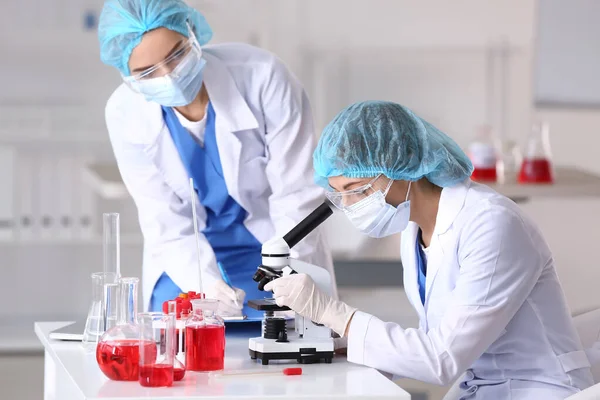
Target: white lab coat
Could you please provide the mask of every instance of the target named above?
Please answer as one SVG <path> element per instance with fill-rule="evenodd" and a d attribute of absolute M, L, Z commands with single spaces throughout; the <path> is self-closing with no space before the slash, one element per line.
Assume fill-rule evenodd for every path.
<path fill-rule="evenodd" d="M 353 316 L 348 335 L 348 360 L 400 376 L 442 385 L 450 384 L 466 371 L 462 395 L 466 399 L 562 399 L 593 384 L 590 365 L 573 324 L 554 266 L 552 255 L 540 232 L 513 202 L 485 186 L 468 181 L 442 190 L 436 224 L 429 249 L 426 279 L 426 298 L 424 307 L 419 297 L 415 245 L 419 226 L 412 222 L 402 236 L 401 252 L 406 294 L 420 317 L 419 329 L 404 329 L 397 324 L 384 322 L 369 314 L 358 312 Z"/>
<path fill-rule="evenodd" d="M 284 235 L 324 200 L 324 191 L 313 182 L 312 154 L 315 146 L 313 120 L 309 103 L 301 84 L 276 57 L 266 51 L 242 44 L 224 44 L 203 47 L 203 56 L 207 61 L 203 79 L 216 114 L 216 135 L 224 177 L 229 193 L 248 213 L 244 225 L 262 243 L 275 236 Z M 184 291 L 198 291 L 201 277 L 206 288 L 220 278 L 214 253 L 205 237 L 200 234 L 201 274 L 198 264 L 193 226 L 189 178 L 163 119 L 161 107 L 122 85 L 112 95 L 106 106 L 106 120 L 110 138 L 122 178 L 138 209 L 140 226 L 144 237 L 143 286 L 144 305 L 148 306 L 153 287 L 163 271 Z M 317 230 L 294 248 L 292 254 L 304 261 L 325 267 L 333 274 L 331 257 L 321 231 Z M 206 212 L 195 195 L 199 230 L 205 229 Z"/>

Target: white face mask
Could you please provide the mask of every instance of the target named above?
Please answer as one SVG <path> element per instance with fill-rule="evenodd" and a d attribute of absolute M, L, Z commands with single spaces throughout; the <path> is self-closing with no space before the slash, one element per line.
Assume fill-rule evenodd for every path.
<path fill-rule="evenodd" d="M 381 238 L 401 232 L 407 227 L 410 219 L 410 202 L 408 199 L 410 191 L 411 181 L 409 184 L 405 201 L 396 207 L 394 207 L 386 202 L 385 198 L 393 181 L 390 182 L 384 192 L 378 191 L 370 195 L 366 198 L 345 209 L 344 211 L 346 215 L 355 227 L 368 236 L 376 238 Z"/>

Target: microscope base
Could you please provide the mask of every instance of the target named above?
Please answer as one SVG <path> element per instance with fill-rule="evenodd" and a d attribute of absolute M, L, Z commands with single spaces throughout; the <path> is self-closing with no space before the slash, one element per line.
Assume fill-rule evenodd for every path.
<path fill-rule="evenodd" d="M 325 363 L 331 363 L 334 355 L 334 346 L 333 339 L 292 339 L 288 342 L 275 342 L 277 340 L 260 338 L 251 338 L 249 342 L 249 352 L 251 359 L 260 359 L 263 365 L 268 365 L 271 360 L 295 360 L 301 364 L 308 364 L 324 362 Z"/>

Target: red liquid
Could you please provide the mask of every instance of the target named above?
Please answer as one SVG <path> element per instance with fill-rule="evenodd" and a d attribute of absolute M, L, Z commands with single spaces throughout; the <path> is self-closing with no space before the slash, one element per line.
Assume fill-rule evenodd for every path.
<path fill-rule="evenodd" d="M 496 168 L 494 167 L 492 168 L 475 168 L 472 174 L 471 178 L 476 181 L 485 182 L 496 182 L 497 180 L 497 175 Z"/>
<path fill-rule="evenodd" d="M 174 371 L 174 381 L 179 381 L 183 379 L 185 375 L 185 371 L 187 371 L 183 368 L 175 368 Z"/>
<path fill-rule="evenodd" d="M 220 370 L 224 368 L 225 335 L 224 326 L 203 326 L 201 327 L 186 327 L 186 369 L 193 371 L 209 371 Z"/>
<path fill-rule="evenodd" d="M 522 164 L 518 178 L 518 183 L 553 183 L 552 171 L 550 162 L 545 159 L 525 159 Z"/>
<path fill-rule="evenodd" d="M 166 365 L 155 364 L 153 365 L 144 365 L 139 367 L 139 382 L 141 386 L 148 387 L 157 387 L 172 386 L 174 379 L 174 370 L 172 365 Z"/>
<path fill-rule="evenodd" d="M 109 379 L 117 381 L 134 381 L 138 379 L 139 367 L 139 340 L 133 339 L 121 340 L 116 341 L 100 342 L 97 347 L 96 354 L 96 359 L 101 370 Z M 150 342 L 145 347 L 144 353 L 156 359 L 156 347 L 154 343 Z"/>

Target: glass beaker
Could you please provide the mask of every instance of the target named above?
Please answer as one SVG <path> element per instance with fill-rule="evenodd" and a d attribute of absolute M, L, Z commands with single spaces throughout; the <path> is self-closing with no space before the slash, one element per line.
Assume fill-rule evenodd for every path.
<path fill-rule="evenodd" d="M 185 337 L 186 362 L 185 365 L 186 369 L 192 371 L 212 371 L 224 369 L 225 336 L 225 328 L 223 319 L 217 314 L 218 306 L 218 301 L 211 299 L 196 299 L 191 301 L 193 313 L 186 322 Z"/>
<path fill-rule="evenodd" d="M 476 181 L 485 182 L 495 182 L 497 179 L 497 153 L 496 144 L 493 137 L 491 127 L 487 126 L 483 126 L 478 129 L 475 140 L 469 145 L 468 154 L 474 168 L 471 178 Z"/>
<path fill-rule="evenodd" d="M 139 382 L 141 386 L 150 387 L 157 387 L 172 386 L 174 379 L 175 339 L 175 313 L 165 314 L 161 312 L 150 312 L 148 313 L 141 313 L 138 318 L 140 334 L 139 349 Z"/>
<path fill-rule="evenodd" d="M 96 359 L 101 370 L 110 380 L 125 381 L 133 381 L 138 380 L 139 366 L 139 328 L 137 322 L 137 314 L 138 278 L 121 278 L 119 281 L 117 317 L 116 325 L 104 333 L 100 339 L 96 351 Z"/>
<path fill-rule="evenodd" d="M 528 139 L 527 146 L 521 167 L 518 177 L 518 182 L 527 184 L 530 183 L 536 184 L 553 183 L 554 179 L 551 160 L 551 154 L 549 134 L 549 125 L 544 123 L 534 125 Z"/>
<path fill-rule="evenodd" d="M 522 162 L 522 155 L 521 150 L 515 142 L 511 140 L 505 140 L 500 142 L 499 146 L 500 148 L 499 156 L 497 162 L 497 182 L 503 184 L 515 182 Z"/>
<path fill-rule="evenodd" d="M 92 282 L 92 301 L 89 308 L 83 335 L 82 344 L 86 352 L 94 352 L 96 348 L 99 339 L 106 330 L 106 310 L 104 301 L 105 291 L 105 285 L 110 284 L 114 284 L 115 277 L 114 273 L 97 272 L 91 274 Z"/>

